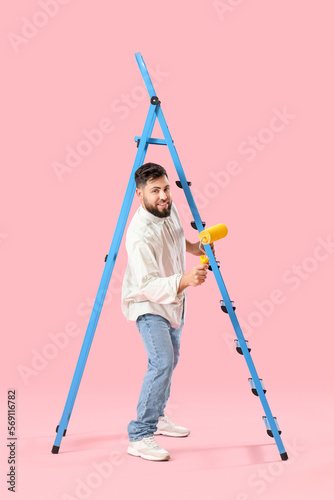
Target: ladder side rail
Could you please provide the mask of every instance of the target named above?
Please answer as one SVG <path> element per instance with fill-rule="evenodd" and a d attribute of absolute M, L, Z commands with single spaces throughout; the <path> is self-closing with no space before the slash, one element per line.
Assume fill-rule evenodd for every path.
<path fill-rule="evenodd" d="M 280 453 L 284 453 L 285 451 L 281 438 L 279 434 L 271 411 L 258 376 L 256 369 L 248 349 L 239 323 L 236 315 L 233 309 L 229 295 L 212 251 L 210 245 L 205 245 L 206 252 L 210 260 L 210 264 L 212 268 L 219 288 L 227 309 L 229 316 L 238 339 L 248 367 L 254 382 L 264 410 L 269 422 L 274 437 Z M 178 174 L 179 178 L 193 216 L 199 233 L 204 229 L 202 223 L 197 207 L 189 186 L 188 186 L 186 177 L 162 111 L 161 107 L 157 106 L 158 109 L 157 114 L 159 122 L 161 128 Z"/>
<path fill-rule="evenodd" d="M 204 228 L 197 207 L 190 189 L 188 185 L 185 173 L 182 166 L 172 138 L 164 116 L 160 104 L 157 107 L 157 117 L 162 131 L 172 158 L 180 181 L 189 206 L 195 221 L 197 228 L 200 233 Z"/>
<path fill-rule="evenodd" d="M 134 173 L 144 160 L 148 146 L 148 140 L 151 136 L 156 118 L 156 106 L 150 105 L 141 140 L 137 152 L 118 220 L 108 256 L 104 269 L 88 325 L 75 370 L 62 416 L 59 423 L 56 438 L 51 452 L 58 453 L 63 434 L 67 427 L 72 411 L 88 356 L 95 332 L 111 277 L 130 210 L 135 191 Z"/>
<path fill-rule="evenodd" d="M 283 443 L 279 433 L 270 408 L 256 369 L 247 345 L 237 317 L 230 300 L 223 278 L 217 264 L 210 245 L 204 245 L 206 252 L 210 260 L 210 264 L 212 268 L 215 278 L 229 315 L 233 327 L 249 370 L 265 413 L 270 425 L 274 437 L 280 453 L 285 453 L 285 451 Z"/>
<path fill-rule="evenodd" d="M 139 52 L 135 54 L 135 57 L 138 65 L 145 84 L 150 97 L 156 96 L 156 93 L 151 79 L 149 74 L 145 63 L 141 54 Z"/>

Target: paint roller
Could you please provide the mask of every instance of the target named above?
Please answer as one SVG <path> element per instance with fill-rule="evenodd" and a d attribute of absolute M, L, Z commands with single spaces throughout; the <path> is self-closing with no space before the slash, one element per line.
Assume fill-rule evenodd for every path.
<path fill-rule="evenodd" d="M 204 230 L 199 233 L 199 237 L 200 243 L 205 245 L 214 242 L 223 238 L 227 235 L 228 231 L 226 225 L 222 224 L 218 224 Z M 209 259 L 206 254 L 200 256 L 200 260 L 201 264 L 205 264 L 209 262 Z"/>

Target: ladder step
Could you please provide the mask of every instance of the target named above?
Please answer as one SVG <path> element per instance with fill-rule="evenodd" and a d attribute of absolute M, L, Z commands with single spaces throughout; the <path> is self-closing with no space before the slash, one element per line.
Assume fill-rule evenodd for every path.
<path fill-rule="evenodd" d="M 258 396 L 258 392 L 255 386 L 255 384 L 252 378 L 247 379 L 249 380 L 251 387 L 252 393 L 257 396 Z M 266 393 L 267 392 L 264 386 L 262 379 L 259 379 L 264 393 Z"/>
<path fill-rule="evenodd" d="M 236 347 L 237 352 L 242 355 L 243 355 L 243 354 L 240 344 L 239 340 L 235 339 Z M 245 340 L 248 350 L 248 352 L 251 352 L 251 348 L 249 347 L 248 346 L 248 342 L 249 341 Z"/>
<path fill-rule="evenodd" d="M 197 226 L 195 222 L 196 221 L 193 221 L 190 223 L 192 228 L 196 230 L 197 230 Z M 204 228 L 205 228 L 206 224 L 206 222 L 201 221 Z"/>
<path fill-rule="evenodd" d="M 175 182 L 177 186 L 178 187 L 182 189 L 183 189 L 182 185 L 180 181 L 175 181 Z M 188 186 L 191 186 L 191 182 L 189 181 L 187 181 Z"/>
<path fill-rule="evenodd" d="M 264 416 L 262 417 L 265 423 L 267 431 L 267 433 L 270 437 L 274 437 L 273 434 L 273 433 L 268 420 L 266 416 Z M 273 417 L 279 434 L 281 434 L 281 431 L 278 424 L 277 419 L 276 417 Z M 284 459 L 286 460 L 288 458 L 282 458 L 284 461 Z"/>
<path fill-rule="evenodd" d="M 104 261 L 107 262 L 108 256 L 110 254 L 106 254 Z M 116 258 L 114 256 L 114 262 Z"/>
<path fill-rule="evenodd" d="M 228 313 L 224 300 L 220 300 L 221 306 L 221 310 L 222 308 L 223 312 Z M 236 306 L 234 306 L 234 301 L 231 301 L 231 304 L 234 311 L 236 308 Z"/>
<path fill-rule="evenodd" d="M 216 261 L 218 269 L 220 269 L 220 261 Z M 212 269 L 211 265 L 209 265 L 208 270 L 211 271 L 212 271 Z M 234 308 L 235 310 L 235 307 Z M 227 313 L 227 310 L 226 311 Z"/>
<path fill-rule="evenodd" d="M 67 429 L 64 429 L 63 433 L 63 437 L 67 435 L 66 434 Z M 57 431 L 58 433 L 59 425 L 57 425 L 56 429 L 56 433 Z"/>

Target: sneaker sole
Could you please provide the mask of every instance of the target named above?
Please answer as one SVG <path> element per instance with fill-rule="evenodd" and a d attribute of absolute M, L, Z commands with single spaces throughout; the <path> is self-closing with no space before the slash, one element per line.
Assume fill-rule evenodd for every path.
<path fill-rule="evenodd" d="M 140 457 L 147 460 L 156 461 L 166 461 L 170 459 L 170 455 L 169 455 L 162 457 L 158 457 L 151 455 L 149 455 L 142 453 L 135 449 L 128 447 L 127 452 L 129 454 L 133 456 Z"/>
<path fill-rule="evenodd" d="M 187 437 L 190 433 L 190 431 L 186 433 L 180 434 L 182 433 L 176 433 L 165 431 L 157 431 L 153 434 L 156 435 L 163 435 L 171 437 Z"/>

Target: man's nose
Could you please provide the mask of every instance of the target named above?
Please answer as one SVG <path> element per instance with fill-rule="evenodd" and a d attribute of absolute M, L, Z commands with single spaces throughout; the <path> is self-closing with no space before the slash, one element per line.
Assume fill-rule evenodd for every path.
<path fill-rule="evenodd" d="M 160 199 L 165 200 L 167 199 L 167 193 L 165 192 L 161 192 L 160 195 Z"/>

